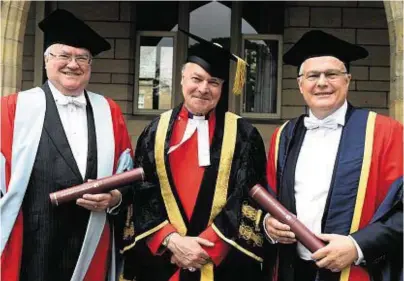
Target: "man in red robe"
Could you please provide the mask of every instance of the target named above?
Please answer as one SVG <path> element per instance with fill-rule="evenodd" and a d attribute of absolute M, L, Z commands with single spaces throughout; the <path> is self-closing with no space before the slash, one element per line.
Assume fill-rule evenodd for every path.
<path fill-rule="evenodd" d="M 123 116 L 117 104 L 110 99 L 85 90 L 90 78 L 92 57 L 103 51 L 110 49 L 110 44 L 84 23 L 65 10 L 57 10 L 38 24 L 45 33 L 46 41 L 45 66 L 48 79 L 43 86 L 7 96 L 1 99 L 1 197 L 0 201 L 1 217 L 1 280 L 14 281 L 20 280 L 29 281 L 80 280 L 95 281 L 106 280 L 111 250 L 111 236 L 106 210 L 110 211 L 121 201 L 121 193 L 117 190 L 104 194 L 85 195 L 76 201 L 58 206 L 52 206 L 49 197 L 50 193 L 83 183 L 88 180 L 112 175 L 119 165 L 119 172 L 128 167 L 121 166 L 132 155 L 130 141 Z"/>
<path fill-rule="evenodd" d="M 129 209 L 124 239 L 126 244 L 123 249 L 126 257 L 124 279 L 141 281 L 146 280 L 160 281 L 195 280 L 263 280 L 262 268 L 264 240 L 262 229 L 262 212 L 248 197 L 248 189 L 257 183 L 266 186 L 265 175 L 265 150 L 261 136 L 255 128 L 242 118 L 232 113 L 220 109 L 223 84 L 227 79 L 229 68 L 229 60 L 238 60 L 235 56 L 225 49 L 192 34 L 184 32 L 197 41 L 197 45 L 190 48 L 188 58 L 182 72 L 182 88 L 184 103 L 158 117 L 143 132 L 138 141 L 135 156 L 135 166 L 140 166 L 145 169 L 147 181 L 134 187 L 133 206 Z M 130 229 L 132 223 L 135 229 Z"/>
<path fill-rule="evenodd" d="M 403 211 L 402 200 L 403 168 L 403 125 L 393 119 L 362 109 L 356 108 L 347 102 L 348 90 L 351 78 L 348 62 L 366 57 L 368 53 L 364 48 L 349 43 L 321 31 L 309 31 L 284 56 L 284 62 L 298 67 L 299 74 L 297 80 L 300 91 L 310 110 L 308 114 L 291 120 L 275 131 L 271 141 L 268 159 L 267 173 L 269 185 L 277 192 L 279 201 L 292 212 L 311 230 L 328 244 L 313 254 L 296 240 L 295 235 L 288 226 L 269 216 L 265 220 L 269 236 L 273 242 L 278 242 L 279 253 L 274 264 L 274 280 L 291 281 L 331 281 L 402 280 Z"/>

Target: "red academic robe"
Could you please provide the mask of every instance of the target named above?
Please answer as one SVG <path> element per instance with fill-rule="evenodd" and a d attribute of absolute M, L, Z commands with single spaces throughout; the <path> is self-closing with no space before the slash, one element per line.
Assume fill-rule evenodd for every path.
<path fill-rule="evenodd" d="M 361 241 L 361 231 L 367 227 L 393 185 L 403 177 L 403 126 L 398 122 L 385 116 L 372 113 L 349 106 L 347 114 L 347 120 L 343 130 L 334 175 L 335 179 L 332 185 L 332 195 L 325 212 L 333 212 L 333 221 L 326 220 L 323 226 L 323 233 L 333 233 L 333 225 L 340 227 L 343 223 L 347 233 L 340 234 L 351 234 L 357 242 Z M 286 123 L 275 131 L 271 139 L 267 165 L 267 171 L 268 183 L 274 191 L 279 193 L 279 188 L 286 188 L 284 184 L 280 184 L 279 179 L 284 175 L 288 177 L 294 176 L 285 169 L 286 155 L 293 150 L 289 144 L 292 138 L 295 138 L 294 145 L 298 145 L 299 141 L 304 135 L 303 116 Z M 329 280 L 354 281 L 363 281 L 370 280 L 369 274 L 364 267 L 353 265 L 343 270 L 342 274 L 324 271 L 323 274 L 330 274 Z M 365 255 L 365 259 L 368 264 L 372 263 L 371 257 L 373 257 L 372 248 L 378 248 L 366 243 L 366 247 L 361 248 Z M 275 263 L 273 280 L 278 280 L 279 263 Z M 345 197 L 347 201 L 334 200 L 337 194 Z M 354 215 L 352 218 L 345 212 L 354 209 Z"/>
<path fill-rule="evenodd" d="M 1 257 L 1 280 L 14 281 L 18 281 L 19 279 L 22 252 L 23 230 L 23 215 L 22 210 L 20 210 L 9 238 Z M 1 98 L 1 152 L 5 159 L 5 176 L 6 186 L 8 186 L 11 175 L 11 171 L 13 140 L 14 122 L 16 110 L 18 94 L 14 94 Z M 109 258 L 108 254 L 110 247 L 110 229 L 107 221 L 106 223 L 101 238 L 84 280 L 87 281 L 94 281 L 105 280 L 108 269 Z M 107 98 L 111 113 L 115 143 L 115 151 L 114 170 L 116 169 L 117 161 L 122 152 L 129 147 L 132 152 L 130 139 L 127 131 L 124 118 L 118 105 L 112 99 Z"/>

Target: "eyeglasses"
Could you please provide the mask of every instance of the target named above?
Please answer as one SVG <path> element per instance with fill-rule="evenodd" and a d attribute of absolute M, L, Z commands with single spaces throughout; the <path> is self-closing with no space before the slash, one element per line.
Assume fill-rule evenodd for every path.
<path fill-rule="evenodd" d="M 63 62 L 67 64 L 71 62 L 74 59 L 79 65 L 84 66 L 90 65 L 92 61 L 92 58 L 86 55 L 80 55 L 76 56 L 68 54 L 57 54 L 49 53 L 52 57 L 56 58 L 57 61 Z"/>
<path fill-rule="evenodd" d="M 297 77 L 302 77 L 307 80 L 311 82 L 317 82 L 320 78 L 323 73 L 326 80 L 327 79 L 329 81 L 334 81 L 338 79 L 344 75 L 348 73 L 346 72 L 345 72 L 337 70 L 328 70 L 323 72 L 315 71 L 311 71 L 305 74 L 302 74 Z"/>

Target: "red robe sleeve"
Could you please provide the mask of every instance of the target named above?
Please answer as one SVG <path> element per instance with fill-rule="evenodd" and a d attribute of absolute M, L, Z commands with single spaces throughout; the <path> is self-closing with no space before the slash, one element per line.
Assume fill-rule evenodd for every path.
<path fill-rule="evenodd" d="M 275 161 L 276 157 L 275 153 L 278 151 L 277 146 L 277 142 L 276 144 L 277 137 L 280 132 L 279 128 L 277 128 L 273 134 L 270 141 L 268 154 L 267 169 L 266 171 L 267 175 L 267 180 L 269 185 L 272 190 L 276 192 L 277 187 L 276 176 L 276 165 Z"/>
<path fill-rule="evenodd" d="M 168 224 L 162 228 L 149 237 L 148 241 L 147 239 L 147 244 L 151 252 L 155 255 L 159 255 L 165 252 L 163 251 L 159 251 L 161 245 L 165 237 L 171 233 L 176 232 L 178 232 L 176 230 L 172 224 Z"/>
<path fill-rule="evenodd" d="M 214 243 L 214 247 L 210 247 L 202 246 L 202 247 L 208 254 L 216 266 L 218 266 L 223 260 L 227 255 L 230 249 L 230 247 L 224 240 L 219 237 L 213 229 L 212 227 L 209 227 L 198 236 L 205 239 L 206 239 Z"/>
<path fill-rule="evenodd" d="M 1 255 L 1 276 L 0 280 L 18 281 L 19 279 L 22 252 L 23 230 L 23 215 L 21 210 L 20 210 L 8 241 Z M 14 123 L 18 94 L 14 94 L 1 98 L 1 151 L 2 155 L 5 159 L 5 170 L 0 172 L 5 174 L 6 187 L 8 187 L 11 174 L 12 147 L 13 139 Z"/>

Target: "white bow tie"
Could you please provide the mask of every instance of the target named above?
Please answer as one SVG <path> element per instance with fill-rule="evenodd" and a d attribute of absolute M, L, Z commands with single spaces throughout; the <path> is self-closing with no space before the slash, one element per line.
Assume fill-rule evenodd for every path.
<path fill-rule="evenodd" d="M 58 97 L 56 101 L 59 105 L 65 105 L 72 104 L 78 107 L 85 107 L 87 103 L 86 99 L 85 99 L 84 95 L 81 95 L 76 97 L 70 96 L 68 96 Z"/>
<path fill-rule="evenodd" d="M 333 130 L 334 130 L 338 128 L 338 124 L 336 120 L 332 118 L 327 118 L 322 120 L 316 119 L 312 117 L 305 117 L 304 119 L 304 123 L 305 127 L 309 130 L 311 130 L 319 128 L 327 128 Z"/>

